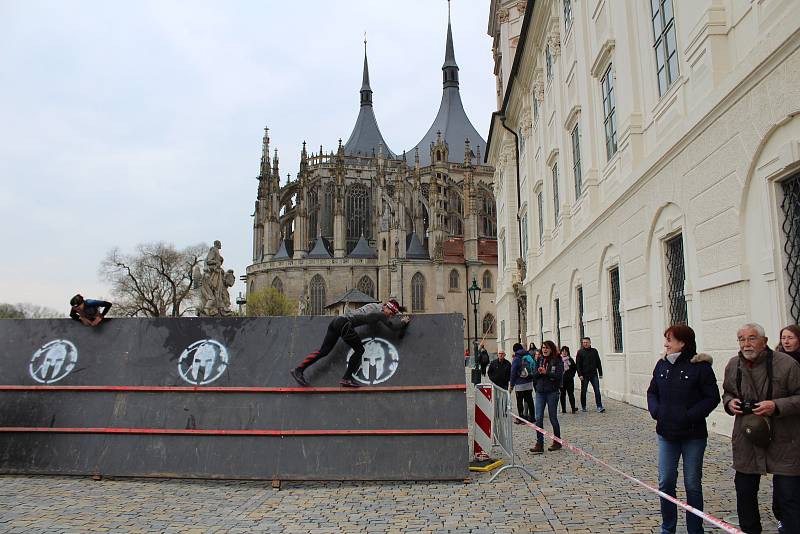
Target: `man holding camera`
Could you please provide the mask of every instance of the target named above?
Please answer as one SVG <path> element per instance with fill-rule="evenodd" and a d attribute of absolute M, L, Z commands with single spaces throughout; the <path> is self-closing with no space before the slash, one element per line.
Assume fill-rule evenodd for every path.
<path fill-rule="evenodd" d="M 741 529 L 748 534 L 762 532 L 758 498 L 758 492 L 761 474 L 773 473 L 773 490 L 777 519 L 782 523 L 780 532 L 800 534 L 800 450 L 797 446 L 800 441 L 800 365 L 791 356 L 769 349 L 764 328 L 754 322 L 742 326 L 737 333 L 740 352 L 728 362 L 725 370 L 723 388 L 723 400 L 725 411 L 735 417 L 732 438 L 733 462 L 737 500 L 737 511 Z"/>

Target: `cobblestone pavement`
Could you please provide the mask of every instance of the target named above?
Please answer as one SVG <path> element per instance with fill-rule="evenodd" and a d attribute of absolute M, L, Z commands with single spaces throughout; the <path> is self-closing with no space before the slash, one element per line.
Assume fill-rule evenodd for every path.
<path fill-rule="evenodd" d="M 470 473 L 468 482 L 434 483 L 312 483 L 284 482 L 280 490 L 274 490 L 269 482 L 238 482 L 148 479 L 107 479 L 99 481 L 81 477 L 0 476 L 0 532 L 217 532 L 348 533 L 440 532 L 485 533 L 493 532 L 646 533 L 657 532 L 660 521 L 658 498 L 645 490 L 564 450 L 535 456 L 527 452 L 535 437 L 530 428 L 514 424 L 515 443 L 522 463 L 536 473 L 536 482 L 511 469 L 490 485 L 488 474 Z M 563 437 L 626 472 L 654 484 L 657 478 L 655 428 L 646 411 L 607 399 L 607 413 L 560 414 Z M 726 520 L 735 521 L 735 499 L 728 438 L 711 436 L 706 454 L 704 484 L 707 512 Z M 762 482 L 762 515 L 766 532 L 775 532 L 775 523 L 769 508 L 772 480 Z M 685 522 L 681 513 L 678 532 L 685 532 Z M 679 499 L 684 495 L 679 481 Z"/>

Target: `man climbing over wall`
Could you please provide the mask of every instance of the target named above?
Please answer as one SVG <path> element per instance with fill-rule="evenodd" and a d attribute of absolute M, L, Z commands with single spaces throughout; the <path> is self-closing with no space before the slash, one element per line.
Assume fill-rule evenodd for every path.
<path fill-rule="evenodd" d="M 79 321 L 86 326 L 97 326 L 105 317 L 112 305 L 111 303 L 103 300 L 86 299 L 81 295 L 77 293 L 70 301 L 71 308 L 70 313 L 70 317 L 74 320 Z"/>
<path fill-rule="evenodd" d="M 340 382 L 342 387 L 360 387 L 355 380 L 354 375 L 362 365 L 362 356 L 365 350 L 361 338 L 355 331 L 357 326 L 369 325 L 374 328 L 381 323 L 394 330 L 399 330 L 399 338 L 403 337 L 411 318 L 407 315 L 403 315 L 399 324 L 390 320 L 394 316 L 405 311 L 404 307 L 399 305 L 396 299 L 392 298 L 384 303 L 371 303 L 333 319 L 328 326 L 327 332 L 320 349 L 309 354 L 300 365 L 290 371 L 291 376 L 303 387 L 309 386 L 303 374 L 306 368 L 329 354 L 336 344 L 339 338 L 343 339 L 354 351 L 349 361 L 344 375 Z"/>

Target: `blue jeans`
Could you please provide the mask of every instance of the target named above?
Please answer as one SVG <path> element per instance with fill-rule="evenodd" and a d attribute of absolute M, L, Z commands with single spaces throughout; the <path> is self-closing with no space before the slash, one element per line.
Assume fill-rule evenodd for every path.
<path fill-rule="evenodd" d="M 581 393 L 580 397 L 582 410 L 586 408 L 588 386 L 591 383 L 594 392 L 596 407 L 601 409 L 602 405 L 598 373 L 596 372 L 590 377 L 584 376 L 581 382 Z"/>
<path fill-rule="evenodd" d="M 673 497 L 676 495 L 677 470 L 680 457 L 683 456 L 683 474 L 687 503 L 698 510 L 703 510 L 702 476 L 703 457 L 707 442 L 707 438 L 692 439 L 669 441 L 658 435 L 659 449 L 659 490 Z M 672 534 L 676 532 L 677 518 L 677 506 L 661 497 L 662 534 Z M 703 520 L 687 511 L 686 516 L 687 530 L 689 534 L 703 534 Z"/>
<path fill-rule="evenodd" d="M 544 408 L 547 407 L 550 422 L 553 429 L 553 433 L 560 438 L 560 427 L 557 416 L 558 412 L 559 390 L 548 393 L 542 393 L 536 392 L 535 405 L 535 409 L 536 425 L 543 429 Z M 545 437 L 542 433 L 537 431 L 537 443 L 543 443 Z"/>

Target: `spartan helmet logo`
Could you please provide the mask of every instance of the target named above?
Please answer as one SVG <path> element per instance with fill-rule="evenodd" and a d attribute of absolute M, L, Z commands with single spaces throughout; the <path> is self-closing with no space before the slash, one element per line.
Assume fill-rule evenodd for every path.
<path fill-rule="evenodd" d="M 359 382 L 370 385 L 379 384 L 386 381 L 393 376 L 397 369 L 399 364 L 399 355 L 397 349 L 385 339 L 377 337 L 364 339 L 364 345 L 365 351 L 362 358 L 362 364 L 358 371 L 355 373 L 354 378 Z M 347 362 L 354 352 L 351 348 L 347 355 Z"/>
<path fill-rule="evenodd" d="M 188 348 L 184 350 L 179 359 L 178 368 L 180 376 L 187 382 L 193 385 L 203 385 L 208 384 L 218 379 L 227 368 L 229 359 L 226 348 L 216 340 L 207 339 L 192 343 Z"/>
<path fill-rule="evenodd" d="M 76 365 L 78 357 L 78 352 L 75 346 L 70 341 L 64 340 L 54 340 L 47 343 L 34 353 L 29 365 L 29 372 L 32 378 L 38 382 L 45 384 L 55 383 L 63 378 L 73 370 Z"/>

